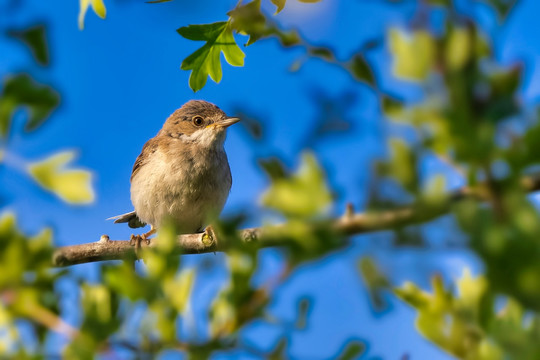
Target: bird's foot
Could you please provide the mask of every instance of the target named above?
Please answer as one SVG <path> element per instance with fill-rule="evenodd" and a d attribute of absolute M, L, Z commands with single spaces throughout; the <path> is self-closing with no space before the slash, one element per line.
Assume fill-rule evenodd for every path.
<path fill-rule="evenodd" d="M 140 247 L 142 241 L 145 241 L 146 245 L 150 245 L 150 236 L 157 232 L 156 231 L 156 230 L 152 228 L 149 232 L 140 235 L 136 235 L 132 234 L 130 238 L 130 245 L 132 246 L 136 246 Z"/>
<path fill-rule="evenodd" d="M 141 245 L 143 241 L 148 245 L 150 244 L 150 240 L 151 239 L 147 238 L 147 233 L 144 234 L 138 235 L 136 235 L 132 234 L 130 238 L 130 244 L 131 246 L 135 246 L 135 254 L 137 259 L 141 259 L 140 253 Z"/>
<path fill-rule="evenodd" d="M 145 234 L 137 235 L 132 234 L 130 237 L 130 245 L 139 248 L 141 247 L 141 243 L 144 241 L 148 244 L 150 243 L 149 239 L 146 239 Z"/>
<path fill-rule="evenodd" d="M 146 233 L 138 235 L 136 235 L 132 234 L 130 238 L 130 244 L 131 246 L 135 246 L 135 252 L 137 259 L 140 259 L 139 253 L 141 248 L 141 245 L 143 241 L 147 244 L 145 245 L 150 245 L 150 236 L 154 234 L 157 231 L 152 227 L 150 231 Z"/>

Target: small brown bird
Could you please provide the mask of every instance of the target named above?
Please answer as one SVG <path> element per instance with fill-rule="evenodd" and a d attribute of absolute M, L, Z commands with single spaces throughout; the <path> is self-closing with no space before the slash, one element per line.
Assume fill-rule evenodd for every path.
<path fill-rule="evenodd" d="M 202 231 L 211 216 L 217 216 L 221 212 L 230 191 L 232 180 L 227 157 L 224 148 L 227 127 L 236 123 L 240 119 L 227 116 L 218 106 L 205 101 L 191 100 L 171 114 L 157 135 L 145 144 L 133 167 L 131 178 L 131 200 L 135 210 L 112 218 L 117 223 L 127 223 L 132 228 L 142 227 L 147 224 L 151 225 L 151 230 L 141 235 L 132 235 L 131 244 L 139 244 L 143 240 L 149 243 L 148 238 L 167 221 L 173 221 L 181 233 L 192 233 Z"/>

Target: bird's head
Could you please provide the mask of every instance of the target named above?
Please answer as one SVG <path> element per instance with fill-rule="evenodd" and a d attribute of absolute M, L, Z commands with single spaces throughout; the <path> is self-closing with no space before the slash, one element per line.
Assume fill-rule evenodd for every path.
<path fill-rule="evenodd" d="M 234 124 L 240 120 L 239 118 L 229 117 L 217 106 L 208 102 L 200 100 L 191 100 L 178 109 L 167 119 L 159 134 L 172 137 L 188 143 L 195 143 L 200 146 L 207 147 L 218 147 L 223 146 L 226 134 L 226 128 Z"/>

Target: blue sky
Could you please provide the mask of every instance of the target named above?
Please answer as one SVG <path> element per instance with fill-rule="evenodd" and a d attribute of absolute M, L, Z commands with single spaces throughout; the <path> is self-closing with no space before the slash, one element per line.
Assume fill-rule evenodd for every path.
<path fill-rule="evenodd" d="M 224 20 L 226 12 L 235 6 L 236 1 L 177 1 L 161 4 L 146 4 L 141 1 L 106 0 L 107 20 L 101 20 L 89 11 L 84 32 L 77 29 L 78 1 L 27 1 L 7 16 L 0 15 L 0 26 L 22 27 L 42 20 L 48 24 L 52 65 L 47 70 L 34 65 L 24 47 L 12 41 L 0 39 L 0 76 L 14 71 L 31 70 L 39 80 L 53 84 L 62 94 L 62 104 L 46 124 L 35 133 L 21 135 L 24 116 L 18 115 L 7 149 L 22 159 L 35 160 L 65 149 L 78 149 L 77 165 L 92 170 L 97 198 L 90 206 L 70 207 L 38 188 L 23 173 L 12 171 L 2 173 L 7 194 L 8 208 L 14 210 L 25 230 L 35 232 L 47 225 L 54 228 L 58 245 L 97 241 L 102 234 L 109 234 L 112 239 L 127 239 L 132 231 L 125 226 L 111 224 L 106 218 L 132 209 L 129 197 L 129 179 L 133 163 L 144 143 L 158 131 L 169 114 L 189 99 L 204 99 L 215 103 L 232 116 L 238 108 L 260 117 L 265 131 L 263 141 L 257 142 L 238 124 L 230 129 L 226 146 L 233 175 L 233 188 L 223 216 L 243 211 L 258 214 L 258 198 L 269 182 L 256 165 L 257 157 L 278 155 L 291 167 L 296 167 L 304 140 L 320 111 L 313 97 L 314 92 L 339 101 L 350 95 L 352 100 L 346 117 L 352 120 L 351 130 L 345 135 L 326 138 L 312 146 L 338 196 L 335 213 L 339 214 L 348 200 L 361 209 L 365 202 L 372 160 L 385 154 L 384 137 L 397 131 L 383 122 L 372 93 L 345 73 L 318 60 L 310 60 L 296 73 L 287 70 L 303 53 L 301 49 L 282 50 L 275 40 L 262 41 L 244 49 L 247 56 L 244 68 L 224 66 L 221 84 L 209 81 L 204 89 L 195 94 L 188 88 L 189 73 L 179 69 L 181 61 L 202 44 L 183 39 L 174 30 L 181 26 Z M 345 338 L 360 338 L 369 344 L 368 356 L 395 360 L 408 353 L 411 359 L 449 359 L 414 331 L 414 312 L 397 300 L 390 298 L 391 310 L 383 314 L 374 313 L 356 269 L 356 260 L 362 255 L 374 255 L 397 284 L 410 279 L 426 287 L 431 273 L 441 273 L 448 279 L 456 279 L 467 265 L 478 272 L 480 264 L 471 254 L 463 250 L 446 248 L 435 241 L 429 250 L 391 248 L 389 235 L 385 233 L 355 237 L 350 247 L 319 262 L 302 266 L 279 290 L 270 309 L 279 318 L 293 320 L 298 296 L 308 296 L 315 300 L 307 330 L 293 334 L 290 355 L 299 359 L 327 358 L 336 354 Z M 282 25 L 298 27 L 305 38 L 317 44 L 334 44 L 338 58 L 346 59 L 367 39 L 384 36 L 388 27 L 404 25 L 414 9 L 412 5 L 386 6 L 377 1 L 325 0 L 318 4 L 302 4 L 289 0 L 287 7 L 276 18 Z M 523 101 L 532 101 L 540 96 L 537 67 L 540 49 L 536 15 L 540 7 L 534 0 L 525 0 L 515 9 L 508 24 L 502 28 L 488 18 L 489 9 L 478 5 L 474 8 L 484 25 L 495 38 L 498 57 L 506 63 L 525 58 L 528 69 Z M 384 89 L 392 89 L 413 97 L 418 93 L 414 88 L 392 78 L 388 53 L 384 49 L 371 55 Z M 245 331 L 245 339 L 265 350 L 274 345 L 280 330 L 272 325 L 257 323 Z M 198 280 L 194 308 L 205 309 L 224 276 L 218 270 Z M 261 279 L 271 276 L 281 267 L 279 251 L 266 250 L 261 253 Z M 185 257 L 185 266 L 197 266 L 203 258 L 211 258 L 223 271 L 225 254 Z M 79 265 L 73 270 L 93 281 L 97 279 L 96 265 Z M 424 230 L 434 239 L 442 238 L 438 227 L 448 225 L 448 219 L 441 219 Z M 247 225 L 259 225 L 262 219 L 255 214 Z M 266 8 L 271 13 L 274 8 L 267 3 Z M 0 5 L 4 6 L 10 1 L 0 0 Z"/>

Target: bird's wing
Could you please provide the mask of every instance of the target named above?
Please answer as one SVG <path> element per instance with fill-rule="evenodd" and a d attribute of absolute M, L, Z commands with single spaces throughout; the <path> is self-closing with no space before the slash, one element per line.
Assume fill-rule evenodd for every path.
<path fill-rule="evenodd" d="M 141 152 L 137 158 L 135 162 L 133 167 L 131 176 L 130 181 L 132 181 L 134 177 L 143 165 L 148 162 L 152 154 L 157 150 L 158 146 L 158 142 L 156 138 L 153 138 L 148 141 L 144 145 Z"/>
<path fill-rule="evenodd" d="M 137 158 L 133 167 L 130 182 L 133 178 L 144 164 L 147 163 L 151 155 L 157 150 L 158 144 L 155 138 L 153 138 L 146 142 L 140 154 Z M 129 228 L 137 228 L 146 226 L 146 223 L 145 223 L 139 219 L 135 211 L 123 214 L 106 219 L 109 220 L 115 220 L 114 223 L 128 223 Z"/>
<path fill-rule="evenodd" d="M 108 218 L 107 220 L 115 220 L 114 223 L 125 223 L 127 222 L 129 227 L 132 228 L 137 228 L 146 226 L 146 223 L 142 222 L 138 217 L 135 211 L 134 211 L 127 213 Z"/>

